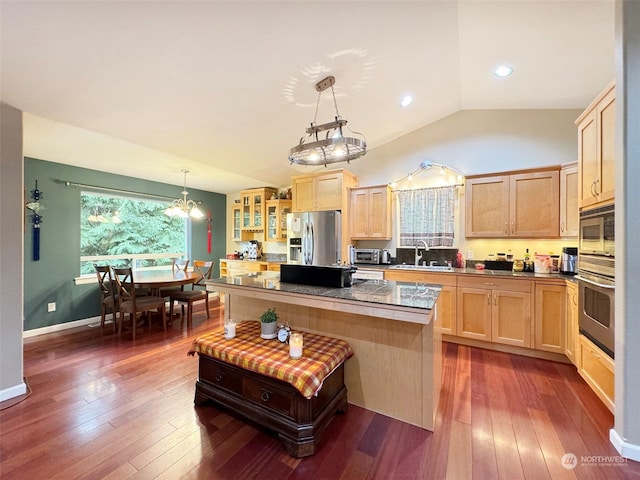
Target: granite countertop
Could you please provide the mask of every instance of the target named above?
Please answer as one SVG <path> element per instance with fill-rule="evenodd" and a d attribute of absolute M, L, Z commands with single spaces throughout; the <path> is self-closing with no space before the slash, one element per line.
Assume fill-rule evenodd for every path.
<path fill-rule="evenodd" d="M 496 276 L 518 278 L 543 279 L 558 279 L 574 281 L 574 276 L 557 273 L 516 272 L 509 270 L 477 270 L 474 268 L 455 268 L 451 271 L 437 271 L 419 270 L 391 268 L 395 265 L 369 264 L 356 264 L 355 266 L 361 270 L 387 270 L 389 269 L 402 272 L 411 272 L 435 274 L 444 274 L 448 275 L 455 274 L 461 274 L 485 276 Z"/>
<path fill-rule="evenodd" d="M 224 277 L 208 280 L 207 285 L 221 285 L 238 286 L 315 296 L 336 299 L 403 307 L 431 310 L 441 291 L 440 285 L 382 280 L 368 280 L 354 279 L 351 287 L 343 288 L 335 288 L 314 286 L 280 282 L 280 272 L 257 272 L 248 274 L 230 277 Z"/>

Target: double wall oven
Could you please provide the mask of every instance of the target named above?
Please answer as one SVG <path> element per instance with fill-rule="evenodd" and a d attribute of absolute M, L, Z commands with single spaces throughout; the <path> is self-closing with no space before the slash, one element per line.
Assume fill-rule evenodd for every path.
<path fill-rule="evenodd" d="M 614 359 L 615 329 L 615 238 L 614 205 L 610 205 L 580 212 L 580 219 L 578 267 L 578 274 L 576 278 L 579 282 L 579 322 L 580 332 L 592 341 Z"/>

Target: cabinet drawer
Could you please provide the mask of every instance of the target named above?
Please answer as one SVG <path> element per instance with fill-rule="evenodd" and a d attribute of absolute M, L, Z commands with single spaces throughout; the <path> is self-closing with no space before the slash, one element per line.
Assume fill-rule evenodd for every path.
<path fill-rule="evenodd" d="M 530 292 L 531 286 L 531 281 L 528 279 L 510 279 L 485 275 L 479 276 L 477 277 L 464 275 L 458 277 L 457 284 L 458 287 L 462 287 L 484 289 L 495 289 L 518 292 Z"/>
<path fill-rule="evenodd" d="M 250 401 L 281 414 L 294 419 L 295 415 L 294 407 L 296 398 L 298 395 L 296 391 L 283 389 L 271 382 L 265 382 L 252 378 L 244 378 L 242 393 L 244 397 Z"/>
<path fill-rule="evenodd" d="M 242 378 L 235 373 L 232 368 L 218 362 L 215 362 L 205 355 L 200 355 L 200 369 L 199 376 L 201 380 L 206 378 L 210 383 L 214 383 L 218 387 L 226 389 L 239 394 L 242 392 Z"/>
<path fill-rule="evenodd" d="M 614 365 L 614 361 L 594 344 L 581 334 L 579 337 L 579 356 L 580 374 L 606 406 L 613 412 L 614 410 L 614 388 L 615 384 Z"/>

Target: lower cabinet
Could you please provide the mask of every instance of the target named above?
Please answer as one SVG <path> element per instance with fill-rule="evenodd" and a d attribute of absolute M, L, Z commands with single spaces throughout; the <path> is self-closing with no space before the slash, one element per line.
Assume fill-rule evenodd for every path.
<path fill-rule="evenodd" d="M 574 282 L 567 281 L 566 288 L 566 313 L 565 348 L 565 354 L 573 364 L 579 366 L 578 362 L 579 356 L 577 355 L 578 347 L 578 336 L 579 332 L 578 317 L 578 287 Z"/>
<path fill-rule="evenodd" d="M 593 343 L 583 335 L 579 335 L 578 346 L 579 344 L 578 357 L 578 370 L 581 376 L 612 413 L 614 412 L 614 387 L 615 383 L 614 372 L 614 362 L 608 355 L 603 352 Z"/>
<path fill-rule="evenodd" d="M 473 278 L 460 277 L 458 281 L 457 302 L 457 336 L 528 348 L 532 347 L 531 338 L 531 282 L 524 280 Z"/>
<path fill-rule="evenodd" d="M 563 284 L 547 284 L 535 281 L 535 326 L 534 343 L 533 348 L 556 353 L 565 354 L 566 292 L 566 286 Z"/>
<path fill-rule="evenodd" d="M 428 283 L 442 285 L 442 290 L 438 300 L 438 313 L 440 321 L 441 333 L 451 335 L 456 335 L 456 276 L 451 274 L 430 273 L 387 269 L 384 273 L 384 280 Z"/>

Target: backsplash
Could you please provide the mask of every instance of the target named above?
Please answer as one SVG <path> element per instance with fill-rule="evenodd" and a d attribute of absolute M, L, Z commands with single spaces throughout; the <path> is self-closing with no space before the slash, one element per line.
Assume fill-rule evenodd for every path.
<path fill-rule="evenodd" d="M 422 258 L 420 262 L 421 265 L 424 261 L 428 265 L 433 261 L 437 262 L 436 265 L 445 265 L 449 262 L 453 265 L 455 265 L 455 261 L 458 250 L 457 248 L 432 248 L 425 252 L 422 248 L 418 248 L 418 254 L 422 254 Z M 396 250 L 396 256 L 395 263 L 398 264 L 415 264 L 415 247 L 398 247 Z"/>

